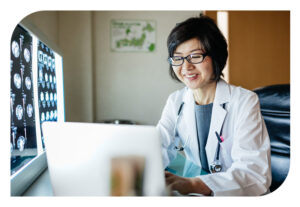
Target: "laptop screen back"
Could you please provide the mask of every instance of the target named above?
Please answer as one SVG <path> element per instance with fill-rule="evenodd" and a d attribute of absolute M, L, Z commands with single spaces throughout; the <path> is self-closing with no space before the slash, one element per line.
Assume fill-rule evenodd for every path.
<path fill-rule="evenodd" d="M 128 183 L 130 176 L 126 176 L 126 168 L 120 168 L 126 162 L 134 160 L 140 162 L 144 167 L 142 171 L 142 195 L 155 196 L 162 195 L 165 189 L 165 185 L 163 168 L 161 150 L 161 145 L 158 133 L 154 126 L 121 125 L 105 124 L 75 123 L 43 123 L 48 164 L 54 195 L 65 196 L 69 196 L 118 195 L 111 191 L 120 177 L 125 176 Z M 119 168 L 122 174 L 112 179 L 114 175 L 118 175 L 113 171 Z M 122 187 L 127 184 L 118 185 Z M 121 190 L 117 188 L 116 191 Z"/>

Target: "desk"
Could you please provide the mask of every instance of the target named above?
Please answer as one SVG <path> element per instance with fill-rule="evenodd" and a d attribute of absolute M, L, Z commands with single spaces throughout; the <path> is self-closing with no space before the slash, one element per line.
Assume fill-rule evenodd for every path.
<path fill-rule="evenodd" d="M 182 154 L 178 153 L 177 152 L 177 156 L 175 160 L 173 160 L 167 168 L 168 171 L 179 176 L 188 177 L 194 177 L 200 175 L 207 174 L 206 172 L 201 169 L 201 168 L 190 161 L 186 160 L 184 156 Z M 22 196 L 53 196 L 53 193 L 48 169 L 46 169 L 37 179 L 24 193 Z M 176 195 L 180 195 L 180 194 L 175 192 L 174 194 Z"/>
<path fill-rule="evenodd" d="M 53 193 L 48 168 L 35 180 L 35 181 L 23 194 L 22 196 L 53 196 Z"/>

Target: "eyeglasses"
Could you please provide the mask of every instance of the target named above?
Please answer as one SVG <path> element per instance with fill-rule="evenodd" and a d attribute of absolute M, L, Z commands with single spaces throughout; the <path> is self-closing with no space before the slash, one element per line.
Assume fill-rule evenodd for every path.
<path fill-rule="evenodd" d="M 207 53 L 205 54 L 191 54 L 185 57 L 177 56 L 169 57 L 168 59 L 169 63 L 173 66 L 179 66 L 183 64 L 184 63 L 184 59 L 186 59 L 189 63 L 193 64 L 197 64 L 202 63 L 205 58 L 208 54 Z"/>

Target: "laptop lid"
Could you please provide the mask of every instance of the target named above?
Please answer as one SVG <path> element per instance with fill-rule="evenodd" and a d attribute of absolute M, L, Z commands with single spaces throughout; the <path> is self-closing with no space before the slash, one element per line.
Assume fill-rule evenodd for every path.
<path fill-rule="evenodd" d="M 161 150 L 161 144 L 157 129 L 153 126 L 129 125 L 98 124 L 92 123 L 72 123 L 68 122 L 64 123 L 49 122 L 45 122 L 43 126 L 48 165 L 54 196 L 102 196 L 113 195 L 111 189 L 114 182 L 112 178 L 114 166 L 121 169 L 124 177 L 124 168 L 119 168 L 123 158 L 141 158 L 144 162 L 144 167 L 142 183 L 143 183 L 143 195 L 152 196 L 156 196 L 164 194 L 165 188 L 164 172 L 163 168 Z"/>

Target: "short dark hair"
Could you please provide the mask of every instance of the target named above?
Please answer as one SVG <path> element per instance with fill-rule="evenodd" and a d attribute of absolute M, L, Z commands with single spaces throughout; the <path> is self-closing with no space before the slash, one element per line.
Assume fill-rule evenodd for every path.
<path fill-rule="evenodd" d="M 223 76 L 222 70 L 224 69 L 228 56 L 227 43 L 225 38 L 217 26 L 213 19 L 209 18 L 208 16 L 200 15 L 200 17 L 193 17 L 186 20 L 182 22 L 177 24 L 173 29 L 169 35 L 167 41 L 168 53 L 169 57 L 172 57 L 177 47 L 182 43 L 188 40 L 195 38 L 199 40 L 203 47 L 205 51 L 212 59 L 212 61 L 215 78 L 214 80 L 219 81 L 221 76 Z M 179 81 L 170 64 L 169 71 L 172 78 Z"/>

